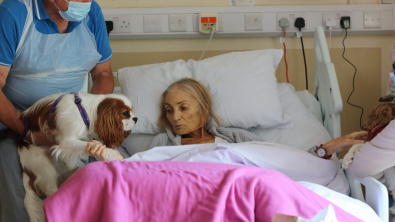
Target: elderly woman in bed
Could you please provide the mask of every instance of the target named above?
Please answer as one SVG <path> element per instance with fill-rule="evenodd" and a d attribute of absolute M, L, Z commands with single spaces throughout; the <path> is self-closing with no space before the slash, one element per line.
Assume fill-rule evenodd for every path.
<path fill-rule="evenodd" d="M 161 103 L 160 107 L 161 111 L 158 121 L 158 125 L 165 133 L 159 134 L 154 138 L 150 145 L 150 149 L 157 146 L 169 146 L 210 143 L 235 143 L 253 141 L 262 141 L 262 139 L 252 133 L 242 129 L 221 127 L 218 118 L 212 110 L 212 102 L 211 97 L 206 87 L 196 80 L 186 78 L 178 81 L 169 86 L 162 95 Z M 338 138 L 332 140 L 324 144 L 312 147 L 308 152 L 321 158 L 329 159 L 333 153 L 348 149 L 355 144 L 362 143 L 367 139 L 367 133 L 363 131 L 354 133 Z M 87 146 L 86 153 L 95 157 L 99 160 L 105 160 L 105 146 L 97 142 L 96 146 Z M 118 159 L 123 159 L 120 154 Z"/>

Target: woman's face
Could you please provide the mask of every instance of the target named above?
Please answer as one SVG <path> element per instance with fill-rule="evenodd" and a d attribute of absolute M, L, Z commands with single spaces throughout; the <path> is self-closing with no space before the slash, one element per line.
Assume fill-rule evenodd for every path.
<path fill-rule="evenodd" d="M 174 133 L 178 135 L 185 135 L 195 131 L 201 128 L 201 117 L 199 109 L 198 101 L 185 92 L 176 89 L 171 92 L 167 93 L 165 100 L 165 104 L 166 116 L 168 120 L 171 124 Z"/>

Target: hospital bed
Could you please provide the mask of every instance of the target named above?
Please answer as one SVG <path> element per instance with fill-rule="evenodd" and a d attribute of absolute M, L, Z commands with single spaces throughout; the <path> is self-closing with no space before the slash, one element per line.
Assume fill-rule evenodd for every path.
<path fill-rule="evenodd" d="M 334 65 L 331 61 L 323 28 L 320 26 L 316 28 L 315 34 L 313 78 L 314 82 L 314 87 L 313 94 L 320 105 L 321 119 L 322 123 L 332 138 L 336 138 L 341 136 L 340 113 L 342 112 L 343 106 L 337 79 Z M 372 177 L 360 178 L 356 178 L 350 171 L 344 170 L 350 186 L 350 196 L 367 203 L 377 214 L 383 222 L 388 220 L 388 195 L 386 187 L 378 181 Z M 121 153 L 126 156 L 135 154 L 135 153 L 147 150 L 149 144 L 154 135 L 144 134 L 132 134 L 124 143 L 120 150 Z M 361 187 L 362 183 L 365 187 L 365 198 L 364 196 Z M 120 88 L 116 87 L 115 92 L 120 92 Z M 123 147 L 129 147 L 129 149 L 123 149 Z"/>

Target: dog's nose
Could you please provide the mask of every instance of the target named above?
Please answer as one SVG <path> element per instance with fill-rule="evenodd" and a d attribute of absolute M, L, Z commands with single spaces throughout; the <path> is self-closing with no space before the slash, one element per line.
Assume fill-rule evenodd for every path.
<path fill-rule="evenodd" d="M 135 118 L 132 118 L 135 123 L 137 123 L 138 118 L 137 117 L 133 117 Z"/>

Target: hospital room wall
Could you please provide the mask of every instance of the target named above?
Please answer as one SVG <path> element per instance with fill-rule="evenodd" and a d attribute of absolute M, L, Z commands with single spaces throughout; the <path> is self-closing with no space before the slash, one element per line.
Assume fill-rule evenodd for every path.
<path fill-rule="evenodd" d="M 391 62 L 388 55 L 390 47 L 395 39 L 393 35 L 378 35 L 376 36 L 350 36 L 345 40 L 346 48 L 345 57 L 353 63 L 358 69 L 355 84 L 356 89 L 350 101 L 355 104 L 361 106 L 365 109 L 364 120 L 370 111 L 377 103 L 377 98 L 384 94 L 389 72 L 391 67 Z M 179 59 L 191 59 L 198 60 L 209 38 L 205 39 L 178 39 L 144 40 L 111 40 L 111 46 L 113 50 L 112 67 L 114 71 L 124 67 L 172 61 Z M 343 102 L 343 113 L 341 114 L 342 134 L 359 130 L 359 122 L 360 110 L 347 104 L 346 101 L 352 89 L 352 82 L 354 71 L 353 67 L 342 58 L 343 48 L 342 44 L 343 36 L 333 36 L 331 46 L 331 57 L 335 67 Z M 252 50 L 274 48 L 283 49 L 278 37 L 252 38 L 228 38 L 216 39 L 215 34 L 204 57 L 205 58 L 234 51 Z M 300 39 L 290 36 L 286 41 L 290 83 L 294 85 L 297 90 L 305 90 L 305 78 L 303 58 Z M 312 92 L 313 51 L 314 37 L 304 37 L 308 70 L 310 92 Z M 279 65 L 276 75 L 279 82 L 285 82 L 285 65 L 283 59 Z"/>
<path fill-rule="evenodd" d="M 355 91 L 350 101 L 365 108 L 364 120 L 370 111 L 377 103 L 377 98 L 385 93 L 391 62 L 388 57 L 389 49 L 395 39 L 393 35 L 377 35 L 373 36 L 349 36 L 346 40 L 346 58 L 355 64 L 358 69 Z M 112 66 L 113 72 L 124 67 L 171 61 L 178 59 L 199 59 L 208 39 L 159 39 L 155 40 L 110 40 L 113 51 Z M 344 105 L 342 115 L 341 113 L 342 135 L 359 129 L 359 120 L 360 110 L 351 106 L 346 103 L 347 98 L 352 89 L 353 68 L 341 56 L 343 51 L 342 44 L 343 36 L 334 36 L 332 40 L 331 56 L 336 70 Z M 205 58 L 212 56 L 235 51 L 275 48 L 282 49 L 283 45 L 279 43 L 278 37 L 253 38 L 228 38 L 218 39 L 214 37 L 206 53 Z M 202 0 L 198 1 L 182 0 L 152 0 L 148 1 L 134 0 L 96 0 L 102 8 L 141 7 L 182 7 L 205 6 L 227 6 L 229 0 Z M 300 39 L 294 37 L 286 39 L 289 68 L 290 83 L 294 85 L 297 90 L 305 89 L 304 67 Z M 347 0 L 256 0 L 256 5 L 274 5 L 317 4 L 347 4 Z M 304 37 L 309 78 L 309 90 L 312 91 L 313 50 L 314 42 L 314 37 Z M 277 77 L 279 82 L 285 82 L 285 65 L 282 59 L 277 70 Z M 382 2 L 379 0 L 349 0 L 351 4 L 376 4 Z"/>
<path fill-rule="evenodd" d="M 346 58 L 355 64 L 358 69 L 355 83 L 356 89 L 350 101 L 364 108 L 363 121 L 370 111 L 377 103 L 377 98 L 384 94 L 391 65 L 388 55 L 390 47 L 395 39 L 393 35 L 378 35 L 376 36 L 349 36 L 346 40 Z M 198 59 L 207 43 L 208 39 L 169 39 L 147 40 L 110 40 L 113 51 L 112 67 L 114 71 L 124 67 L 172 61 L 179 59 Z M 339 85 L 344 103 L 343 113 L 341 114 L 342 134 L 359 130 L 359 122 L 360 110 L 347 104 L 346 101 L 352 89 L 353 67 L 343 60 L 342 56 L 343 48 L 342 44 L 343 36 L 334 36 L 332 40 L 331 56 L 336 69 Z M 216 39 L 215 34 L 204 57 L 205 58 L 234 51 L 252 50 L 274 48 L 283 49 L 278 37 L 252 38 L 228 38 Z M 132 1 L 126 0 L 95 0 L 104 8 L 141 7 L 189 7 L 228 6 L 228 0 L 202 0 L 198 1 L 184 0 L 160 0 L 142 1 L 136 0 Z M 290 83 L 294 85 L 297 90 L 305 89 L 304 65 L 301 48 L 300 39 L 294 37 L 286 39 Z M 322 5 L 329 4 L 380 4 L 382 0 L 255 0 L 255 5 L 309 5 L 318 4 Z M 312 93 L 313 51 L 314 37 L 304 37 L 309 79 L 309 89 Z M 285 82 L 285 65 L 282 59 L 276 74 L 279 82 Z"/>
<path fill-rule="evenodd" d="M 200 1 L 192 0 L 151 0 L 149 1 L 139 0 L 95 0 L 100 4 L 102 8 L 111 8 L 134 7 L 200 7 L 223 6 L 228 6 L 229 0 L 198 0 Z M 382 2 L 382 0 L 274 0 L 255 0 L 255 5 L 317 5 L 340 4 L 378 4 Z"/>

